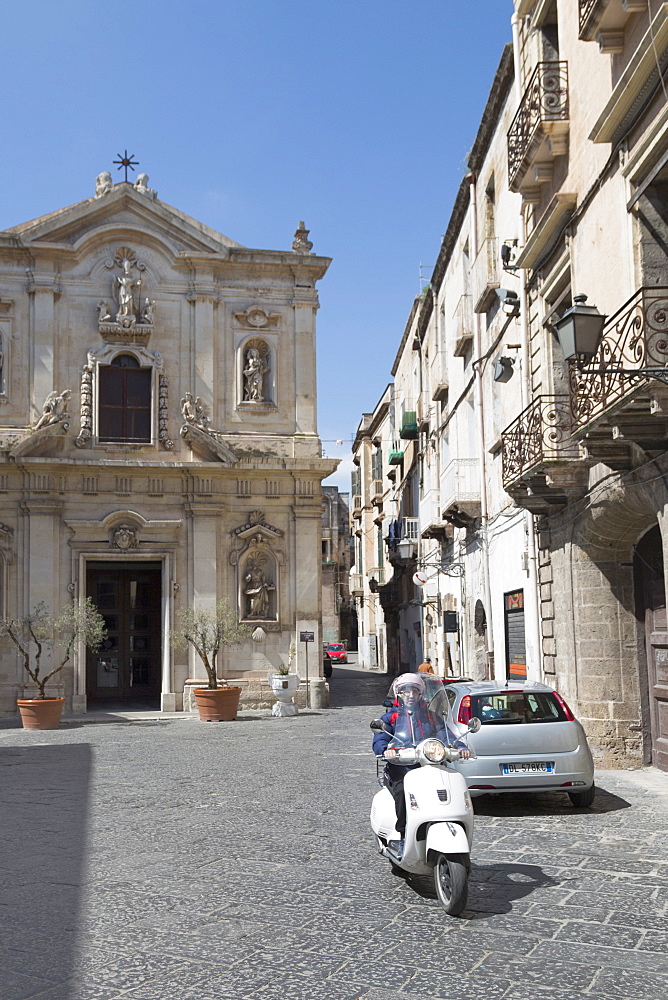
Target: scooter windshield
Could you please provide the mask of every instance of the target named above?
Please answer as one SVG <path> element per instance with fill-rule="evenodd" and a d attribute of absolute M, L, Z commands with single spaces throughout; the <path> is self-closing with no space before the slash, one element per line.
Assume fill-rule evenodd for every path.
<path fill-rule="evenodd" d="M 424 739 L 435 736 L 440 727 L 439 717 L 434 715 L 428 710 L 426 702 L 422 701 L 416 708 L 410 710 L 401 705 L 397 710 L 397 718 L 394 725 L 394 735 L 389 744 L 389 748 L 415 746 Z"/>
<path fill-rule="evenodd" d="M 439 681 L 431 680 L 426 677 L 426 700 L 428 703 L 430 714 L 439 721 L 440 726 L 449 733 L 455 733 L 457 730 L 452 713 L 451 703 L 447 695 L 446 686 Z"/>

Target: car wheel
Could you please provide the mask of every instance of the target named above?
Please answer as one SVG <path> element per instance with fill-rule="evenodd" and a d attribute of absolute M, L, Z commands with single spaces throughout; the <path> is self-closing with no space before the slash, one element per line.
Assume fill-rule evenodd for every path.
<path fill-rule="evenodd" d="M 450 915 L 457 916 L 463 911 L 466 905 L 468 892 L 468 875 L 466 865 L 455 857 L 448 857 L 440 855 L 434 869 L 434 880 L 437 895 L 446 912 Z"/>
<path fill-rule="evenodd" d="M 593 782 L 591 788 L 581 792 L 569 792 L 568 795 L 574 807 L 579 808 L 588 808 L 593 804 L 595 796 L 595 785 Z"/>

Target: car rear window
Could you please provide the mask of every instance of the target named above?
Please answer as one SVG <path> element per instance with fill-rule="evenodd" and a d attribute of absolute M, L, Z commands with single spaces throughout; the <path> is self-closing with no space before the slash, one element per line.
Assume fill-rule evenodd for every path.
<path fill-rule="evenodd" d="M 504 691 L 487 695 L 471 695 L 471 715 L 480 718 L 483 725 L 538 723 L 567 721 L 566 716 L 560 704 L 551 692 L 529 692 Z"/>

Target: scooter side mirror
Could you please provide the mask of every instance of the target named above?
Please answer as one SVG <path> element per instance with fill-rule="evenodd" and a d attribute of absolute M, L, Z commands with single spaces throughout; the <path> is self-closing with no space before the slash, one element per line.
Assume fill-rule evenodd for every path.
<path fill-rule="evenodd" d="M 370 728 L 375 731 L 382 732 L 385 730 L 383 724 L 380 719 L 376 719 L 371 721 Z"/>
<path fill-rule="evenodd" d="M 476 717 L 472 717 L 469 722 L 467 728 L 469 733 L 477 733 L 480 729 L 482 724 L 480 718 Z"/>

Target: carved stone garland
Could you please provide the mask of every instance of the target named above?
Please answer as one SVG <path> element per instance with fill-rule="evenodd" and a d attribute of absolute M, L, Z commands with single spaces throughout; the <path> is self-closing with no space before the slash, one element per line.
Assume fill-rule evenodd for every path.
<path fill-rule="evenodd" d="M 92 381 L 93 370 L 91 365 L 87 364 L 82 367 L 80 386 L 80 429 L 79 434 L 75 440 L 75 445 L 80 448 L 85 447 L 92 436 L 93 396 Z"/>
<path fill-rule="evenodd" d="M 174 449 L 174 441 L 169 437 L 168 426 L 168 412 L 169 398 L 168 387 L 169 383 L 168 376 L 163 373 L 159 373 L 159 439 L 162 445 L 165 449 L 170 451 Z"/>

